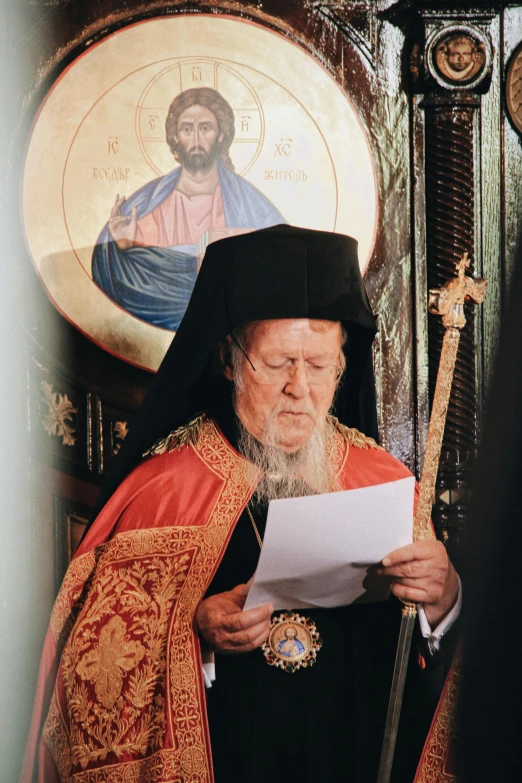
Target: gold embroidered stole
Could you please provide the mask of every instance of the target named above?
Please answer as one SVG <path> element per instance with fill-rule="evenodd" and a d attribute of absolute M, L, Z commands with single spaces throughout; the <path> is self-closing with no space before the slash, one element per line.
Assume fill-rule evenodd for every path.
<path fill-rule="evenodd" d="M 421 757 L 414 783 L 458 783 L 462 780 L 457 773 L 457 759 L 458 727 L 460 692 L 462 657 L 462 652 L 459 646 L 455 653 L 454 660 L 446 681 Z"/>
<path fill-rule="evenodd" d="M 196 442 L 182 447 L 197 452 L 204 482 L 207 470 L 219 478 L 217 495 L 201 504 L 205 524 L 188 526 L 180 524 L 117 533 L 106 543 L 72 561 L 55 606 L 51 625 L 58 646 L 67 635 L 43 735 L 63 782 L 86 783 L 165 783 L 173 781 L 208 783 L 213 779 L 198 639 L 192 627 L 195 610 L 205 592 L 232 531 L 259 478 L 257 470 L 232 449 L 211 421 L 204 417 Z M 172 454 L 173 493 L 184 491 L 182 461 Z"/>

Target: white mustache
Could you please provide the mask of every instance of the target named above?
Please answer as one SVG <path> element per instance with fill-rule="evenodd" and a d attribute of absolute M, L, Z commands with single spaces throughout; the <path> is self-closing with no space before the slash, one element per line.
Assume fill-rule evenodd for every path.
<path fill-rule="evenodd" d="M 276 407 L 273 413 L 273 417 L 283 413 L 296 414 L 308 415 L 314 419 L 316 418 L 316 412 L 314 408 L 308 405 L 295 407 L 290 406 L 286 403 L 280 406 Z"/>

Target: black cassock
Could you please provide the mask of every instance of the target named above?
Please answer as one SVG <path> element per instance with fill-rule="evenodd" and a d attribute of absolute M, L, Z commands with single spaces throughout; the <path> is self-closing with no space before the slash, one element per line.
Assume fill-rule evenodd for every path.
<path fill-rule="evenodd" d="M 386 602 L 337 608 L 298 611 L 314 621 L 324 641 L 315 665 L 290 674 L 267 664 L 261 650 L 235 655 L 216 655 L 216 680 L 206 694 L 216 783 L 277 783 L 290 780 L 301 783 L 372 783 L 376 781 L 401 613 L 401 603 L 392 597 Z M 434 656 L 430 655 L 419 631 L 413 644 L 393 775 L 394 783 L 413 782 L 418 761 L 451 660 L 458 631 L 454 626 L 443 640 L 443 649 Z M 206 596 L 229 590 L 247 582 L 255 571 L 260 551 L 251 520 L 245 510 L 239 520 Z M 267 509 L 250 505 L 260 534 L 264 534 Z M 233 442 L 233 431 L 226 425 L 225 434 Z M 420 656 L 426 664 L 424 669 L 419 664 Z"/>

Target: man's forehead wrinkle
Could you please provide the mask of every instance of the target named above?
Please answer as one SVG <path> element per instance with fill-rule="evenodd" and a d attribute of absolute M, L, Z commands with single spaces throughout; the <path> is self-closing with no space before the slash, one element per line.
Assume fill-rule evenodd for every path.
<path fill-rule="evenodd" d="M 338 322 L 316 319 L 275 319 L 251 322 L 244 327 L 243 343 L 246 350 L 262 355 L 269 354 L 289 358 L 297 358 L 302 355 L 306 358 L 319 358 L 327 356 L 331 352 L 333 359 L 340 349 L 341 343 L 341 328 Z"/>
<path fill-rule="evenodd" d="M 302 323 L 308 325 L 312 331 L 322 333 L 326 332 L 335 327 L 341 328 L 340 322 L 326 319 L 302 318 L 281 318 L 279 319 L 274 319 L 254 320 L 249 322 L 244 325 L 244 331 L 249 337 L 252 331 L 252 330 L 265 325 L 269 325 L 275 322 L 282 323 Z"/>

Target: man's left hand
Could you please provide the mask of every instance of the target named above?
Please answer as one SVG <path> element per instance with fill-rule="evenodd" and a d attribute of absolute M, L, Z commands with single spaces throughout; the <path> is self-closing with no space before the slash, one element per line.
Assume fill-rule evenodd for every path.
<path fill-rule="evenodd" d="M 404 601 L 423 603 L 426 616 L 431 627 L 435 628 L 451 609 L 457 598 L 459 586 L 456 572 L 448 557 L 445 547 L 441 542 L 431 539 L 418 541 L 393 551 L 382 559 L 382 566 L 378 569 L 378 573 L 392 578 L 391 589 L 395 596 Z"/>

